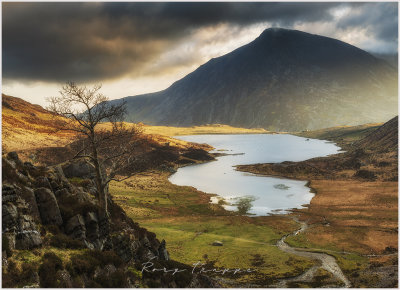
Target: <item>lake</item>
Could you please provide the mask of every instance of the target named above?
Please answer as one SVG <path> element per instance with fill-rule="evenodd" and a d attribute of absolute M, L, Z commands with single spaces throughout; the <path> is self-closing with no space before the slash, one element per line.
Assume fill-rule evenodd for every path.
<path fill-rule="evenodd" d="M 216 148 L 211 152 L 237 154 L 218 157 L 216 161 L 179 168 L 169 179 L 173 184 L 185 186 L 192 186 L 204 192 L 217 194 L 217 197 L 212 198 L 212 203 L 222 199 L 228 204 L 223 206 L 228 210 L 237 210 L 235 203 L 243 197 L 249 197 L 254 200 L 248 213 L 256 216 L 284 213 L 293 208 L 302 208 L 310 202 L 314 195 L 306 185 L 306 181 L 293 180 L 281 178 L 262 176 L 236 171 L 234 167 L 236 165 L 290 161 L 300 161 L 315 157 L 331 155 L 339 152 L 342 149 L 331 142 L 321 140 L 309 139 L 286 134 L 259 134 L 215 135 L 202 135 L 180 136 L 174 137 L 182 140 L 199 143 L 206 143 Z"/>

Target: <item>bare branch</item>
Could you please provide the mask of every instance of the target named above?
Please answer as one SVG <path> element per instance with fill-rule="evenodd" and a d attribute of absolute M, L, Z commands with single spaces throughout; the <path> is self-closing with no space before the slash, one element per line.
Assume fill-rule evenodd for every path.
<path fill-rule="evenodd" d="M 107 185 L 112 180 L 122 181 L 131 176 L 126 170 L 136 161 L 134 151 L 138 143 L 138 138 L 142 131 L 140 127 L 136 126 L 127 127 L 123 121 L 126 111 L 126 102 L 110 103 L 107 97 L 100 93 L 101 85 L 96 85 L 91 88 L 84 86 L 79 86 L 72 82 L 68 82 L 60 89 L 60 96 L 48 98 L 49 105 L 47 109 L 54 113 L 54 116 L 61 116 L 65 118 L 65 122 L 60 122 L 58 130 L 62 130 L 76 132 L 80 138 L 74 145 L 77 151 L 73 158 L 87 158 L 87 161 L 94 166 L 96 174 L 95 182 L 99 195 L 99 201 L 102 205 L 107 217 Z M 111 128 L 98 130 L 98 125 L 107 121 Z M 120 179 L 114 178 L 118 174 L 119 176 L 128 175 L 127 177 Z"/>

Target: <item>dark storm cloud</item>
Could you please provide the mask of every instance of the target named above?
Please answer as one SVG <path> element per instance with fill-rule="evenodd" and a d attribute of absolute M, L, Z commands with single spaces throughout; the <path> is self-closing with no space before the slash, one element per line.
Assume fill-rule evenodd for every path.
<path fill-rule="evenodd" d="M 395 3 L 380 5 L 376 3 L 361 4 L 331 3 L 229 3 L 225 2 L 199 3 L 144 3 L 98 3 L 94 2 L 86 3 L 3 3 L 3 78 L 12 79 L 55 81 L 77 80 L 86 81 L 115 78 L 128 74 L 140 75 L 148 64 L 156 60 L 161 53 L 171 48 L 197 29 L 223 23 L 238 26 L 243 26 L 267 21 L 276 26 L 288 26 L 298 23 L 306 23 L 332 20 L 331 9 L 339 6 L 350 5 L 364 13 L 369 13 L 371 18 L 363 20 L 361 15 L 355 19 L 348 17 L 343 26 L 369 25 L 378 27 L 372 32 L 379 37 L 386 39 L 393 37 L 393 27 L 397 28 L 397 9 L 394 15 L 390 8 L 397 7 Z"/>
<path fill-rule="evenodd" d="M 338 24 L 338 28 L 361 27 L 368 30 L 370 34 L 381 40 L 390 41 L 397 41 L 398 31 L 398 12 L 397 3 L 371 3 L 362 3 L 357 7 L 355 7 L 354 12 L 343 19 Z"/>

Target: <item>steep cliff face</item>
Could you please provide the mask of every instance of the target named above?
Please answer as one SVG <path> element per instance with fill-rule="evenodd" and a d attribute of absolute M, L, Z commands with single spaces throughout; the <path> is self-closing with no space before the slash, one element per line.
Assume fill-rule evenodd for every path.
<path fill-rule="evenodd" d="M 127 217 L 124 211 L 109 198 L 110 217 L 105 219 L 99 218 L 98 211 L 97 192 L 91 177 L 91 168 L 84 163 L 75 164 L 80 168 L 80 177 L 71 175 L 71 164 L 58 165 L 50 167 L 37 167 L 28 162 L 23 163 L 15 152 L 10 152 L 2 158 L 3 185 L 2 190 L 3 283 L 4 287 L 36 286 L 45 287 L 190 287 L 208 287 L 214 285 L 208 278 L 192 274 L 188 271 L 174 275 L 162 272 L 153 273 L 141 272 L 144 263 L 151 261 L 158 268 L 175 268 L 186 269 L 188 266 L 170 260 L 165 241 L 159 241 L 155 234 L 144 229 Z M 72 169 L 73 175 L 78 172 Z M 24 261 L 30 261 L 27 265 Z"/>
<path fill-rule="evenodd" d="M 254 41 L 226 55 L 211 60 L 165 90 L 150 94 L 124 98 L 128 102 L 129 120 L 140 121 L 150 124 L 182 126 L 219 123 L 242 127 L 261 127 L 276 130 L 293 131 L 322 128 L 340 125 L 352 125 L 386 120 L 396 115 L 397 101 L 397 71 L 385 62 L 356 47 L 334 39 L 292 30 L 274 28 L 266 30 Z"/>

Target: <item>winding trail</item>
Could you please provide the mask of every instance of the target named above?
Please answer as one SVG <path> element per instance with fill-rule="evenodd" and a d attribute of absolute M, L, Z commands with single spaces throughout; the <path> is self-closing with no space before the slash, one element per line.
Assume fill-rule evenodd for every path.
<path fill-rule="evenodd" d="M 300 275 L 296 277 L 282 279 L 277 283 L 276 287 L 286 287 L 287 282 L 311 282 L 315 274 L 319 268 L 324 269 L 329 272 L 337 279 L 343 282 L 346 288 L 350 288 L 351 284 L 344 274 L 333 256 L 324 253 L 320 253 L 310 252 L 305 249 L 294 248 L 288 245 L 285 241 L 286 238 L 297 235 L 305 231 L 308 227 L 307 223 L 300 221 L 296 218 L 294 218 L 295 221 L 301 224 L 301 228 L 297 230 L 290 234 L 283 236 L 277 243 L 277 247 L 284 252 L 316 260 L 320 263 L 312 267 Z"/>

